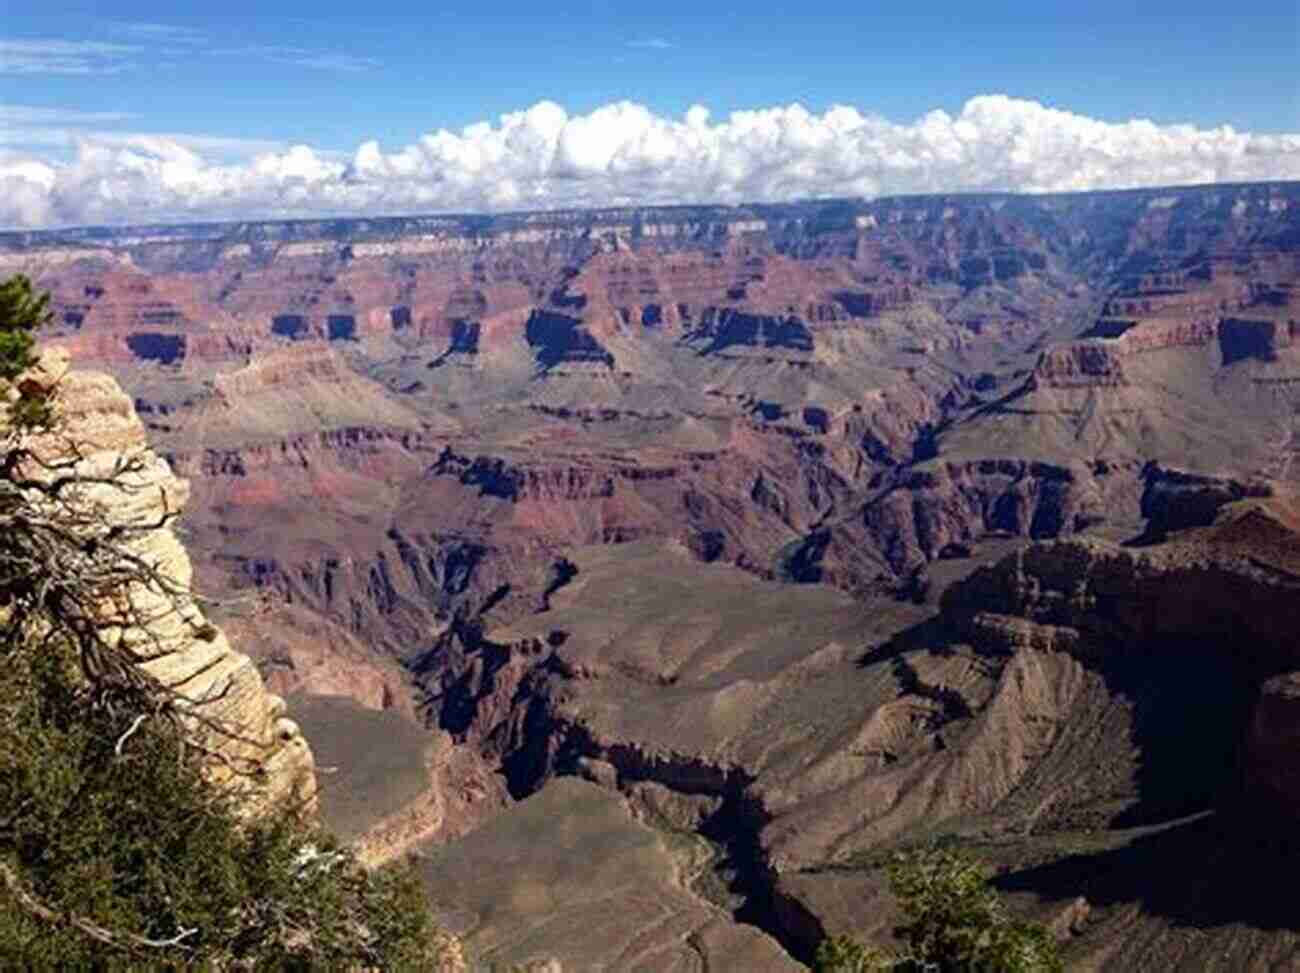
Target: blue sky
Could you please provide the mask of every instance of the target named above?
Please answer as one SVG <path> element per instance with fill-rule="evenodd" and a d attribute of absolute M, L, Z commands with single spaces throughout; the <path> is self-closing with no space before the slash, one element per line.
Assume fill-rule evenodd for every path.
<path fill-rule="evenodd" d="M 673 116 L 699 101 L 718 113 L 797 101 L 814 110 L 844 102 L 905 121 L 933 108 L 958 109 L 970 95 L 1001 92 L 1113 121 L 1137 117 L 1266 131 L 1300 131 L 1300 6 L 1293 0 L 1273 2 L 986 2 L 836 3 L 706 2 L 466 3 L 249 2 L 29 3 L 10 0 L 2 27 L 5 40 L 61 42 L 88 48 L 82 63 L 63 53 L 44 71 L 0 75 L 0 102 L 129 114 L 136 128 L 308 142 L 323 148 L 351 149 L 362 133 L 396 145 L 438 127 L 457 127 L 551 98 L 574 112 L 626 98 Z M 95 53 L 93 44 L 129 49 Z"/>
<path fill-rule="evenodd" d="M 213 162 L 302 143 L 324 158 L 349 156 L 370 139 L 385 153 L 397 152 L 431 131 L 452 130 L 551 100 L 575 117 L 626 99 L 662 119 L 681 119 L 692 105 L 705 105 L 716 122 L 739 110 L 798 104 L 818 115 L 837 104 L 905 125 L 938 108 L 956 117 L 975 96 L 1000 94 L 1110 124 L 1140 119 L 1262 134 L 1300 132 L 1300 5 L 1294 0 L 1267 2 L 986 2 L 837 3 L 709 2 L 480 2 L 226 2 L 185 5 L 154 0 L 115 4 L 10 0 L 0 27 L 0 159 L 19 157 L 54 166 L 73 156 L 82 137 L 160 133 L 191 136 L 185 144 Z"/>

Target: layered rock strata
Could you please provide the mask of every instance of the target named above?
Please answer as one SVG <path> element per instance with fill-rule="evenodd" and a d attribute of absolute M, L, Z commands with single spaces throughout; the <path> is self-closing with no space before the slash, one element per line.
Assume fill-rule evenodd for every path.
<path fill-rule="evenodd" d="M 244 792 L 242 805 L 248 814 L 278 804 L 309 812 L 314 805 L 316 785 L 313 755 L 297 724 L 286 716 L 285 700 L 268 692 L 251 658 L 233 649 L 222 630 L 210 622 L 191 591 L 193 566 L 174 528 L 174 519 L 185 507 L 190 489 L 148 445 L 145 430 L 129 399 L 115 380 L 106 375 L 69 370 L 66 352 L 47 351 L 36 368 L 18 381 L 52 391 L 58 422 L 54 431 L 32 442 L 33 452 L 48 463 L 75 461 L 70 471 L 86 479 L 76 500 L 112 526 L 126 528 L 130 551 L 159 574 L 165 583 L 132 583 L 128 595 L 139 626 L 107 631 L 107 639 L 119 639 L 147 660 L 140 666 L 164 685 L 178 692 L 186 706 L 202 719 L 195 725 L 198 738 L 220 757 L 210 768 L 214 779 L 234 784 Z"/>
<path fill-rule="evenodd" d="M 1263 969 L 1295 957 L 1296 939 L 1273 935 L 1259 909 L 1225 912 L 1203 884 L 1228 873 L 1213 860 L 1192 865 L 1178 849 L 1211 834 L 1254 863 L 1258 840 L 1285 841 L 1300 813 L 1295 785 L 1300 649 L 1289 622 L 1300 585 L 1299 524 L 1286 486 L 1258 484 L 1234 501 L 1231 489 L 1212 522 L 1146 548 L 1080 538 L 1036 544 L 982 565 L 940 595 L 940 612 L 876 601 L 857 605 L 816 587 L 765 587 L 724 568 L 692 565 L 681 551 L 583 551 L 573 556 L 574 575 L 551 597 L 547 611 L 486 638 L 463 626 L 419 663 L 431 717 L 455 739 L 500 765 L 516 797 L 551 788 L 554 776 L 577 775 L 621 793 L 640 818 L 669 832 L 713 839 L 736 898 L 719 900 L 805 958 L 825 934 L 888 930 L 891 906 L 877 867 L 897 845 L 941 835 L 978 846 L 978 855 L 999 865 L 1019 907 L 1054 922 L 1076 958 L 1098 957 L 1098 970 L 1158 966 L 1176 953 L 1197 964 L 1221 949 L 1257 951 L 1243 967 Z M 1121 882 L 1099 882 L 1067 855 L 1075 847 L 1142 872 Z M 1189 947 L 1176 932 L 1186 914 L 1221 917 L 1202 941 Z M 1154 880 L 1170 854 L 1188 874 L 1177 890 Z M 1154 916 L 1127 904 L 1149 894 L 1160 904 Z M 1110 943 L 1132 942 L 1108 960 Z"/>

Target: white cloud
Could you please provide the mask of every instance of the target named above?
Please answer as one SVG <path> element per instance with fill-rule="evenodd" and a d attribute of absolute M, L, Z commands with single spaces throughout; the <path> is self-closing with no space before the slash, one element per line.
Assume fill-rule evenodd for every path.
<path fill-rule="evenodd" d="M 30 151 L 49 148 L 75 151 L 84 143 L 110 147 L 130 148 L 153 144 L 171 144 L 200 153 L 209 161 L 247 159 L 258 154 L 283 151 L 288 145 L 280 141 L 202 135 L 183 133 L 154 133 L 122 132 L 66 127 L 34 126 L 8 127 L 0 117 L 0 147 Z"/>
<path fill-rule="evenodd" d="M 673 49 L 676 46 L 670 41 L 661 37 L 654 36 L 635 39 L 628 42 L 627 46 L 631 48 L 661 51 Z"/>
<path fill-rule="evenodd" d="M 215 55 L 258 59 L 283 64 L 336 72 L 357 73 L 373 70 L 381 67 L 381 62 L 374 58 L 349 54 L 278 45 L 257 45 L 243 47 L 218 49 L 208 52 Z"/>
<path fill-rule="evenodd" d="M 115 22 L 110 25 L 116 32 L 144 40 L 159 41 L 177 44 L 191 45 L 205 43 L 206 35 L 199 30 L 179 25 L 150 22 Z"/>
<path fill-rule="evenodd" d="M 359 73 L 379 69 L 383 64 L 375 57 L 287 45 L 247 45 L 232 47 L 214 47 L 205 33 L 182 26 L 144 22 L 110 22 L 104 22 L 103 30 L 124 42 L 53 38 L 40 39 L 0 38 L 0 75 L 107 75 L 147 66 L 157 68 L 162 57 L 188 59 L 198 56 L 216 56 L 251 61 L 261 61 L 336 73 Z"/>
<path fill-rule="evenodd" d="M 1055 191 L 1270 179 L 1300 179 L 1300 134 L 1264 135 L 1137 120 L 1114 124 L 999 94 L 970 99 L 956 117 L 937 110 L 903 125 L 841 105 L 818 115 L 796 104 L 737 113 L 715 121 L 705 107 L 693 106 L 681 119 L 661 116 L 638 104 L 621 101 L 578 116 L 549 101 L 455 132 L 439 130 L 392 152 L 365 140 L 347 160 L 303 145 L 239 155 L 196 137 L 84 135 L 76 140 L 75 156 L 65 161 L 0 155 L 0 225 L 32 226 L 167 220 L 515 209 L 618 204 L 773 201 L 820 196 L 869 196 L 897 193 L 990 190 Z"/>
<path fill-rule="evenodd" d="M 53 74 L 76 75 L 109 74 L 124 70 L 129 58 L 142 49 L 133 45 L 90 41 L 54 39 L 12 39 L 0 38 L 0 74 Z"/>
<path fill-rule="evenodd" d="M 42 107 L 0 103 L 0 126 L 25 125 L 68 125 L 101 124 L 119 122 L 135 117 L 130 113 L 111 111 L 95 111 L 91 112 L 74 109 Z"/>
<path fill-rule="evenodd" d="M 250 159 L 259 154 L 281 152 L 288 146 L 280 141 L 200 135 L 185 133 L 145 133 L 99 128 L 131 121 L 137 117 L 132 113 L 116 111 L 86 111 L 74 109 L 0 103 L 0 152 L 29 161 L 33 153 L 51 149 L 63 150 L 61 156 L 75 151 L 83 142 L 112 147 L 127 148 L 158 143 L 174 144 L 200 154 L 208 161 Z M 45 158 L 38 160 L 52 166 L 57 160 Z M 0 165 L 6 160 L 0 156 Z"/>

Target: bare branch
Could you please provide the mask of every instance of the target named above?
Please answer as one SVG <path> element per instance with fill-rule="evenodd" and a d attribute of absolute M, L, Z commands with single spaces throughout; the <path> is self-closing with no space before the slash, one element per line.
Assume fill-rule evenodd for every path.
<path fill-rule="evenodd" d="M 34 917 L 46 923 L 69 926 L 98 943 L 126 951 L 135 952 L 171 949 L 189 949 L 183 942 L 197 934 L 198 928 L 183 929 L 173 937 L 165 939 L 153 939 L 129 932 L 111 930 L 77 914 L 62 913 L 48 906 L 23 886 L 16 872 L 6 863 L 0 861 L 0 880 L 22 909 Z"/>
<path fill-rule="evenodd" d="M 135 719 L 127 730 L 120 736 L 114 748 L 115 755 L 120 757 L 127 742 L 149 718 L 149 714 L 140 714 Z"/>
<path fill-rule="evenodd" d="M 178 514 L 165 488 L 145 476 L 151 464 L 145 452 L 92 461 L 77 441 L 45 432 L 39 449 L 11 429 L 0 450 L 0 650 L 7 654 L 27 645 L 62 637 L 75 647 L 91 705 L 161 719 L 197 754 L 217 763 L 230 764 L 215 755 L 216 740 L 230 741 L 252 755 L 227 768 L 241 776 L 253 776 L 273 742 L 251 739 L 234 726 L 211 715 L 232 690 L 229 680 L 190 700 L 182 691 L 220 660 L 167 684 L 148 666 L 182 650 L 181 633 L 203 639 L 211 628 L 195 605 L 193 595 L 143 553 L 148 537 L 172 524 Z M 133 502 L 124 516 L 120 503 L 146 489 L 159 491 L 157 503 L 145 505 L 147 515 Z M 138 726 L 119 740 L 118 756 Z M 214 745 L 198 745 L 201 735 Z"/>

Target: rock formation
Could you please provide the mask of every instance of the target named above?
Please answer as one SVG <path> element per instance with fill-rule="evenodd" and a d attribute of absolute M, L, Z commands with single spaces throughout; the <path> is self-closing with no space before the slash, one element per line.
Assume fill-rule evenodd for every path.
<path fill-rule="evenodd" d="M 619 552 L 583 551 L 545 613 L 508 629 L 452 636 L 421 665 L 434 717 L 460 742 L 499 762 L 517 796 L 551 792 L 553 776 L 577 775 L 622 794 L 637 816 L 659 828 L 718 840 L 744 914 L 802 957 L 828 932 L 887 930 L 889 909 L 877 863 L 896 845 L 938 834 L 970 845 L 1000 866 L 1015 901 L 1056 924 L 1077 958 L 1098 957 L 1102 970 L 1158 965 L 1174 953 L 1181 914 L 1202 913 L 1223 927 L 1180 956 L 1208 958 L 1218 949 L 1258 951 L 1254 969 L 1295 958 L 1300 940 L 1271 933 L 1263 912 L 1221 913 L 1222 904 L 1202 892 L 1206 881 L 1245 881 L 1234 869 L 1286 870 L 1296 850 L 1279 853 L 1298 821 L 1295 681 L 1300 659 L 1290 620 L 1300 578 L 1300 520 L 1287 487 L 1272 485 L 1267 496 L 1224 501 L 1210 525 L 1178 532 L 1159 545 L 1135 548 L 1084 538 L 1036 544 L 984 563 L 942 592 L 937 616 L 921 607 L 837 600 L 827 589 L 764 587 L 723 567 L 692 567 L 685 554 L 630 545 Z M 1099 855 L 1154 873 L 1103 889 L 1064 864 L 1083 833 Z M 1154 886 L 1168 854 L 1186 874 L 1183 891 L 1146 919 L 1124 908 Z M 1223 864 L 1187 862 L 1183 843 L 1212 840 L 1231 848 Z M 488 924 L 479 935 L 499 938 L 513 927 Z M 1133 943 L 1108 960 L 1105 947 L 1117 939 Z"/>
<path fill-rule="evenodd" d="M 531 611 L 553 553 L 569 545 L 658 537 L 764 576 L 823 580 L 851 591 L 919 590 L 932 562 L 991 530 L 1038 538 L 1094 531 L 1116 538 L 1141 526 L 1142 471 L 1153 461 L 1216 475 L 1285 474 L 1295 402 L 1295 185 L 1282 184 L 1036 197 L 997 196 L 531 214 L 474 219 L 436 217 L 112 230 L 88 239 L 75 231 L 0 235 L 0 268 L 27 270 L 54 293 L 60 343 L 109 370 L 130 390 L 153 443 L 195 487 L 191 513 L 197 569 L 210 590 L 274 589 L 282 608 L 259 629 L 256 651 L 283 690 L 338 687 L 341 670 L 366 668 L 358 690 L 372 705 L 402 705 L 398 661 L 408 660 L 457 613 Z M 364 660 L 380 644 L 387 659 Z"/>
<path fill-rule="evenodd" d="M 152 447 L 193 485 L 189 519 L 196 572 L 209 591 L 266 596 L 267 615 L 228 622 L 278 691 L 351 695 L 363 709 L 332 716 L 340 782 L 367 780 L 358 742 L 399 739 L 388 720 L 423 719 L 437 734 L 433 753 L 414 746 L 375 803 L 374 855 L 464 835 L 426 874 L 475 882 L 471 939 L 510 961 L 531 958 L 523 928 L 568 966 L 654 956 L 669 964 L 721 963 L 729 943 L 777 970 L 830 933 L 889 926 L 877 861 L 900 843 L 944 835 L 996 862 L 1018 907 L 1045 914 L 1093 969 L 1295 965 L 1300 941 L 1267 931 L 1268 907 L 1205 890 L 1242 881 L 1227 856 L 1273 875 L 1279 866 L 1240 837 L 1284 834 L 1294 815 L 1295 649 L 1285 626 L 1294 597 L 1293 500 L 1300 446 L 1300 185 L 1281 183 L 1027 197 L 1000 195 L 516 215 L 247 224 L 0 236 L 0 269 L 24 269 L 55 294 L 57 341 L 112 373 L 131 394 Z M 562 949 L 576 911 L 545 933 L 545 895 L 493 912 L 511 874 L 465 864 L 483 822 L 560 846 L 580 832 L 634 858 L 650 898 L 605 873 L 583 901 L 627 920 L 596 954 Z M 531 859 L 534 886 L 569 880 L 566 861 Z M 324 785 L 321 806 L 357 808 Z M 1210 845 L 1233 849 L 1223 860 L 1197 861 Z"/>
<path fill-rule="evenodd" d="M 311 748 L 287 713 L 284 699 L 267 692 L 253 660 L 232 648 L 224 633 L 207 619 L 191 591 L 191 561 L 170 520 L 182 511 L 188 498 L 188 484 L 174 475 L 166 462 L 149 448 L 143 425 L 118 383 L 108 375 L 68 370 L 68 355 L 52 349 L 17 384 L 34 383 L 52 392 L 58 422 L 53 431 L 33 441 L 32 450 L 49 463 L 75 459 L 74 472 L 97 482 L 82 487 L 78 502 L 101 511 L 108 524 L 128 527 L 161 526 L 130 535 L 132 551 L 183 593 L 178 596 L 153 584 L 134 583 L 128 595 L 144 627 L 118 633 L 125 643 L 148 660 L 141 667 L 176 692 L 205 720 L 196 732 L 224 759 L 211 768 L 214 778 L 240 787 L 242 809 L 251 814 L 274 804 L 311 812 L 315 800 L 316 782 Z"/>

